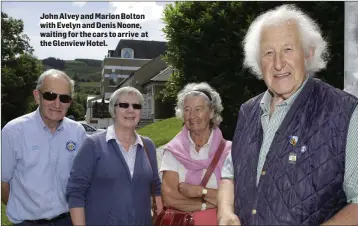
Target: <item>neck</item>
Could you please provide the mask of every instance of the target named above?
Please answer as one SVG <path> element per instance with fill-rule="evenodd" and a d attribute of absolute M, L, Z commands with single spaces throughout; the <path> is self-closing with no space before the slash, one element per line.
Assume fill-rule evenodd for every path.
<path fill-rule="evenodd" d="M 211 130 L 208 125 L 205 129 L 196 131 L 192 131 L 191 130 L 190 135 L 192 139 L 196 145 L 197 146 L 202 146 L 208 142 L 211 132 Z"/>
<path fill-rule="evenodd" d="M 117 137 L 121 143 L 129 143 L 131 144 L 135 142 L 136 138 L 134 130 L 129 128 L 125 128 L 120 126 L 114 125 L 115 131 Z"/>
<path fill-rule="evenodd" d="M 56 121 L 50 120 L 44 116 L 40 113 L 41 117 L 41 118 L 44 123 L 48 128 L 51 132 L 52 133 L 54 133 L 56 130 L 59 124 L 59 121 Z"/>

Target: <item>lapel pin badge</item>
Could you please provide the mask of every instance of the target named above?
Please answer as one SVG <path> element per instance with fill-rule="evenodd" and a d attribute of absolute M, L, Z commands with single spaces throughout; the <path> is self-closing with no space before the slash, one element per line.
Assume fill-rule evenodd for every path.
<path fill-rule="evenodd" d="M 290 164 L 295 164 L 297 159 L 297 157 L 295 153 L 289 153 L 288 160 Z"/>
<path fill-rule="evenodd" d="M 289 143 L 294 146 L 296 146 L 296 145 L 298 141 L 298 137 L 296 136 L 290 136 L 289 139 Z"/>
<path fill-rule="evenodd" d="M 307 148 L 307 146 L 305 144 L 303 147 L 302 145 L 300 152 L 301 150 L 301 154 L 302 153 L 306 152 Z"/>

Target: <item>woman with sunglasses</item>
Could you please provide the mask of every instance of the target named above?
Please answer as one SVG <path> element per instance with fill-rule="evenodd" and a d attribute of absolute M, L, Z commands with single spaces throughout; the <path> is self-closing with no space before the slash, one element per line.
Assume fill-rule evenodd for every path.
<path fill-rule="evenodd" d="M 154 187 L 157 206 L 161 208 L 160 188 L 161 184 L 158 174 L 156 151 L 155 145 L 149 138 L 140 136 L 136 133 L 135 129 L 140 119 L 141 111 L 143 103 L 143 97 L 139 91 L 132 87 L 124 87 L 115 91 L 110 98 L 109 105 L 109 111 L 113 118 L 113 125 L 109 126 L 105 132 L 96 134 L 87 138 L 76 156 L 68 183 L 67 190 L 67 199 L 69 204 L 72 221 L 74 225 L 151 225 L 151 197 L 152 187 Z"/>
<path fill-rule="evenodd" d="M 183 215 L 175 210 L 185 212 L 194 225 L 217 225 L 216 215 L 217 197 L 217 191 L 221 178 L 221 169 L 226 158 L 231 148 L 231 142 L 224 139 L 219 128 L 222 118 L 220 114 L 223 109 L 220 96 L 215 90 L 206 83 L 192 83 L 187 85 L 178 94 L 178 100 L 176 108 L 176 116 L 184 122 L 182 130 L 165 146 L 161 166 L 160 172 L 163 172 L 163 178 L 162 195 L 164 204 L 166 207 L 158 217 L 157 226 L 161 225 L 162 220 L 164 215 L 167 223 L 173 214 L 163 215 L 164 211 L 177 214 L 170 225 L 183 225 L 178 220 Z"/>

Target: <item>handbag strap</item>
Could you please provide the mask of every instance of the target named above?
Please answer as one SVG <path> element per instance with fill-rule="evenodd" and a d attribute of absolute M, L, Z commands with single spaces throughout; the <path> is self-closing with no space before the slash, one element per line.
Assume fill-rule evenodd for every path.
<path fill-rule="evenodd" d="M 155 185 L 153 180 L 152 179 L 151 188 L 151 194 L 153 201 L 152 209 L 153 211 L 154 216 L 158 215 L 157 214 L 157 206 L 155 196 Z M 145 142 L 142 136 L 140 136 L 141 140 L 142 140 L 143 146 L 147 156 L 152 169 L 153 171 L 152 161 L 151 163 L 149 152 Z M 154 175 L 154 170 L 153 173 Z"/>
<path fill-rule="evenodd" d="M 225 147 L 226 141 L 223 137 L 222 139 L 218 149 L 215 154 L 204 176 L 202 180 L 200 185 L 204 187 L 206 187 L 207 183 L 209 180 L 223 152 Z"/>

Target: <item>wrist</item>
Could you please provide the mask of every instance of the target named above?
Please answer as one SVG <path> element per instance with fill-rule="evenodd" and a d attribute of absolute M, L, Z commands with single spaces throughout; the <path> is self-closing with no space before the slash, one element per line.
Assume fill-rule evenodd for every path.
<path fill-rule="evenodd" d="M 197 185 L 196 196 L 197 198 L 201 198 L 202 196 L 202 192 L 204 188 L 204 187 L 199 185 L 198 187 Z"/>

